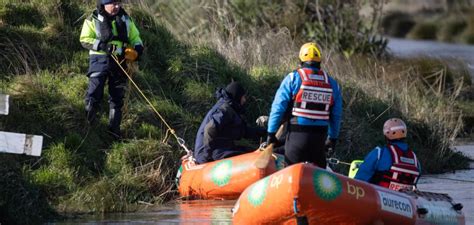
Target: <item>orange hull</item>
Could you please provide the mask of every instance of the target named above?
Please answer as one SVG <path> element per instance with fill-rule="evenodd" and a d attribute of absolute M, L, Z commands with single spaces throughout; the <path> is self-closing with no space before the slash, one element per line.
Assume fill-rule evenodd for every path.
<path fill-rule="evenodd" d="M 310 224 L 341 224 L 362 225 L 373 224 L 388 225 L 415 224 L 419 225 L 442 224 L 465 224 L 463 212 L 453 209 L 451 200 L 448 196 L 441 194 L 417 192 L 397 192 L 356 180 L 309 165 L 301 163 L 290 166 L 267 177 L 248 187 L 241 195 L 233 209 L 233 224 L 297 224 L 297 220 L 306 221 Z"/>
<path fill-rule="evenodd" d="M 262 178 L 271 174 L 277 171 L 276 163 L 273 157 L 267 167 L 263 169 L 259 169 L 255 167 L 255 161 L 261 153 L 259 150 L 254 152 L 248 153 L 208 163 L 197 165 L 191 164 L 188 160 L 184 160 L 182 164 L 182 171 L 178 189 L 181 196 L 189 198 L 210 199 L 237 199 L 242 192 L 249 186 Z"/>

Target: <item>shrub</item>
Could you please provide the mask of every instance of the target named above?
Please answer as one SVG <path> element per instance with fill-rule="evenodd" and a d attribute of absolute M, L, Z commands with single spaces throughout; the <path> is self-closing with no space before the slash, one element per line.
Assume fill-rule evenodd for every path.
<path fill-rule="evenodd" d="M 384 33 L 390 36 L 397 37 L 405 37 L 407 33 L 408 34 L 415 24 L 415 22 L 413 18 L 409 14 L 402 12 L 394 11 L 396 12 L 391 12 L 384 16 L 382 20 L 382 25 Z"/>
<path fill-rule="evenodd" d="M 447 19 L 443 20 L 441 28 L 438 32 L 438 39 L 442 41 L 447 41 L 451 42 L 455 40 L 465 29 L 467 27 L 467 23 L 464 19 L 464 18 L 460 17 L 457 15 L 452 15 L 454 16 L 449 16 Z"/>
<path fill-rule="evenodd" d="M 435 23 L 437 22 L 418 22 L 408 34 L 409 39 L 410 38 L 417 39 L 425 39 L 432 40 L 436 39 L 436 35 L 438 31 L 438 24 Z"/>
<path fill-rule="evenodd" d="M 4 4 L 4 3 L 0 5 L 0 20 L 7 24 L 11 26 L 20 26 L 24 25 L 31 26 L 38 28 L 44 27 L 45 22 L 45 18 L 33 4 L 29 4 L 21 3 L 20 4 L 10 3 Z"/>

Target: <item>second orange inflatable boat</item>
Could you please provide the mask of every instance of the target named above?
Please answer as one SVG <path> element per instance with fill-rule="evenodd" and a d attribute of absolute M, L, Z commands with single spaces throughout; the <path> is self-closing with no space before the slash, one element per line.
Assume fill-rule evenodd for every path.
<path fill-rule="evenodd" d="M 268 165 L 264 168 L 256 168 L 255 162 L 263 152 L 257 150 L 253 152 L 240 155 L 216 161 L 203 164 L 194 164 L 191 160 L 187 159 L 183 160 L 182 165 L 180 169 L 181 175 L 178 189 L 181 197 L 199 199 L 237 199 L 242 192 L 249 186 L 262 178 L 271 174 L 282 168 L 284 159 L 282 156 L 275 157 L 271 157 Z"/>
<path fill-rule="evenodd" d="M 305 224 L 332 225 L 337 224 L 366 225 L 370 224 L 379 225 L 391 225 L 414 224 L 423 225 L 446 224 L 465 224 L 465 219 L 461 210 L 463 205 L 453 203 L 449 196 L 442 194 L 414 191 L 397 192 L 324 170 L 309 164 L 300 163 L 288 167 L 260 180 L 246 189 L 236 203 L 233 209 L 233 224 Z"/>

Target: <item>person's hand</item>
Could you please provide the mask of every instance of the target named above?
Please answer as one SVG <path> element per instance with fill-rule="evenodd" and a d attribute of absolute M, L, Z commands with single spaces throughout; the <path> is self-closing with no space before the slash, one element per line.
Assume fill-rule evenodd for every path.
<path fill-rule="evenodd" d="M 267 116 L 261 116 L 257 118 L 256 122 L 257 126 L 262 127 L 266 127 L 268 122 L 269 117 Z"/>
<path fill-rule="evenodd" d="M 268 133 L 266 142 L 268 146 L 269 145 L 272 144 L 276 144 L 278 143 L 278 139 L 276 138 L 275 133 Z"/>
<path fill-rule="evenodd" d="M 100 43 L 99 44 L 99 48 L 97 49 L 104 51 L 109 54 L 121 54 L 121 49 L 117 48 L 117 46 L 113 44 L 102 42 Z"/>
<path fill-rule="evenodd" d="M 327 151 L 327 155 L 330 156 L 334 153 L 335 149 L 335 147 L 337 140 L 336 138 L 328 138 L 325 143 L 325 144 Z"/>

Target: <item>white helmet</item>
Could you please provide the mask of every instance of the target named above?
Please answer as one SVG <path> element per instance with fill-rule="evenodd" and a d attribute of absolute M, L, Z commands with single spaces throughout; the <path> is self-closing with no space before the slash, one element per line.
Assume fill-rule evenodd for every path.
<path fill-rule="evenodd" d="M 383 128 L 383 132 L 386 138 L 390 140 L 394 140 L 399 139 L 406 138 L 407 134 L 407 129 L 406 125 L 401 119 L 397 118 L 394 118 L 387 120 L 384 124 Z"/>

